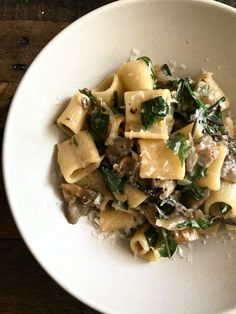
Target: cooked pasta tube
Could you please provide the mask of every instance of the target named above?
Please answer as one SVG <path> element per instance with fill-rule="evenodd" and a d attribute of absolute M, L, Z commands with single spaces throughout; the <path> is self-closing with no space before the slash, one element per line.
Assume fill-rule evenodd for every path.
<path fill-rule="evenodd" d="M 128 139 L 135 138 L 158 139 L 168 139 L 170 133 L 173 125 L 173 116 L 171 112 L 170 103 L 171 98 L 170 93 L 168 89 L 148 91 L 144 91 L 126 92 L 125 95 L 126 118 L 125 131 L 125 137 L 130 138 Z M 157 121 L 150 127 L 147 130 L 142 123 L 141 114 L 141 107 L 143 102 L 150 100 L 157 97 L 161 97 L 165 101 L 169 108 L 169 113 L 162 119 Z"/>
<path fill-rule="evenodd" d="M 120 80 L 117 74 L 112 74 L 108 76 L 107 76 L 96 88 L 92 90 L 92 94 L 98 102 L 99 101 L 104 102 L 109 106 L 120 106 L 124 103 L 123 102 L 124 89 Z"/>
<path fill-rule="evenodd" d="M 87 112 L 88 107 L 90 103 L 90 102 L 89 98 L 85 95 L 79 92 L 77 92 L 72 98 L 68 105 L 61 115 L 57 120 L 57 124 L 61 130 L 65 132 L 67 135 L 72 136 L 73 134 L 77 134 L 83 127 L 85 120 Z"/>
<path fill-rule="evenodd" d="M 93 140 L 89 132 L 84 130 L 58 145 L 58 162 L 62 173 L 65 179 L 69 183 L 74 183 L 80 180 L 91 172 L 98 168 L 100 164 L 101 158 L 98 153 L 97 149 Z"/>
<path fill-rule="evenodd" d="M 219 143 L 217 146 L 218 153 L 218 157 L 211 163 L 206 172 L 206 177 L 201 178 L 198 182 L 198 185 L 202 187 L 206 187 L 212 190 L 216 191 L 220 189 L 221 183 L 221 169 L 225 158 L 228 153 L 228 149 L 227 148 L 223 143 Z"/>
<path fill-rule="evenodd" d="M 173 150 L 171 150 L 163 140 L 153 140 L 139 139 L 140 153 L 140 161 L 141 159 L 140 168 L 140 174 L 139 172 L 141 178 L 148 178 L 166 180 L 182 180 L 185 175 L 185 164 L 181 165 L 181 163 L 178 156 L 174 154 Z"/>
<path fill-rule="evenodd" d="M 149 226 L 145 225 L 135 233 L 133 237 L 131 238 L 130 243 L 131 250 L 133 251 L 134 255 L 145 259 L 151 261 L 155 261 L 159 259 L 160 258 L 160 254 L 158 249 L 152 248 L 151 249 L 146 238 L 145 233 L 148 227 Z"/>
<path fill-rule="evenodd" d="M 211 191 L 210 196 L 206 201 L 204 207 L 204 211 L 208 214 L 209 214 L 209 210 L 212 205 L 219 203 L 224 203 L 231 206 L 230 214 L 234 217 L 236 217 L 236 183 L 233 184 L 222 180 L 221 182 L 221 186 L 220 190 L 216 191 Z"/>
<path fill-rule="evenodd" d="M 154 81 L 151 75 L 150 69 L 148 65 L 141 59 L 137 60 L 134 60 L 129 62 L 122 65 L 118 71 L 118 74 L 121 80 L 126 91 L 148 90 L 153 90 Z"/>
<path fill-rule="evenodd" d="M 100 214 L 99 223 L 102 231 L 109 231 L 109 232 L 121 230 L 128 230 L 133 227 L 135 226 L 136 222 L 135 217 L 134 215 L 130 213 L 117 210 L 108 207 L 104 210 L 99 212 L 101 213 Z"/>
<path fill-rule="evenodd" d="M 139 206 L 142 203 L 148 198 L 148 194 L 147 196 L 146 194 L 135 187 L 129 184 L 125 184 L 124 191 L 124 192 L 127 196 L 128 207 L 129 206 L 131 208 L 135 208 Z"/>

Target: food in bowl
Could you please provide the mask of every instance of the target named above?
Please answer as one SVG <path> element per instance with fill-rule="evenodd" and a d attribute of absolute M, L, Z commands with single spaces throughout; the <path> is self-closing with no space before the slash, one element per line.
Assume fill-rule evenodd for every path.
<path fill-rule="evenodd" d="M 221 224 L 229 228 L 235 228 L 236 204 L 235 200 L 236 186 L 236 145 L 234 125 L 229 112 L 230 101 L 213 78 L 213 73 L 204 72 L 195 80 L 189 77 L 178 77 L 172 74 L 168 64 L 153 64 L 149 57 L 141 57 L 124 64 L 114 73 L 105 78 L 94 90 L 82 89 L 75 93 L 66 108 L 57 120 L 58 126 L 69 138 L 58 144 L 58 162 L 63 179 L 61 188 L 65 204 L 65 213 L 69 223 L 75 224 L 81 215 L 92 213 L 96 224 L 102 232 L 116 232 L 125 234 L 130 242 L 131 249 L 135 255 L 151 261 L 157 260 L 161 257 L 172 257 L 178 245 L 197 240 L 202 234 L 216 234 Z"/>

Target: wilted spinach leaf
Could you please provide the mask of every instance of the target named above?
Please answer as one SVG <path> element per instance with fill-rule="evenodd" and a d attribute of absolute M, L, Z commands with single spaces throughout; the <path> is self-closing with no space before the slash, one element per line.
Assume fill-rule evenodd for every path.
<path fill-rule="evenodd" d="M 108 189 L 113 193 L 115 193 L 122 192 L 123 188 L 122 180 L 120 176 L 117 174 L 111 169 L 105 168 L 106 167 L 101 167 L 101 168 L 103 175 L 105 183 Z"/>
<path fill-rule="evenodd" d="M 221 99 L 217 101 L 214 105 L 206 109 L 203 113 L 202 122 L 204 130 L 204 132 L 210 134 L 214 134 L 219 132 L 222 133 L 224 129 L 222 118 L 221 108 L 222 102 L 226 101 L 225 100 L 225 97 L 222 97 Z"/>
<path fill-rule="evenodd" d="M 179 159 L 180 159 L 181 165 L 183 165 L 188 154 L 189 149 L 189 145 L 185 137 L 182 133 L 178 132 L 179 133 L 174 133 L 170 135 L 169 139 L 167 141 L 167 146 L 171 149 L 173 150 L 174 154 L 178 155 Z"/>
<path fill-rule="evenodd" d="M 207 188 L 198 186 L 196 182 L 193 182 L 189 185 L 184 186 L 182 192 L 183 190 L 183 197 L 185 196 L 194 198 L 195 200 L 199 201 L 204 197 L 206 190 L 208 190 Z"/>
<path fill-rule="evenodd" d="M 109 115 L 105 113 L 103 108 L 101 107 L 97 107 L 93 110 L 91 110 L 87 113 L 86 120 L 86 124 L 88 129 L 90 133 L 93 137 L 99 149 L 103 149 L 104 148 L 104 144 L 107 134 L 109 119 Z"/>
<path fill-rule="evenodd" d="M 215 221 L 210 221 L 207 219 L 203 217 L 198 220 L 187 220 L 183 222 L 178 224 L 177 227 L 178 228 L 187 228 L 189 227 L 197 229 L 205 230 L 209 228 L 210 227 L 214 226 L 217 222 Z"/>
<path fill-rule="evenodd" d="M 191 116 L 195 113 L 197 109 L 202 109 L 202 111 L 205 111 L 206 107 L 205 105 L 196 95 L 191 87 L 189 79 L 180 79 L 176 84 L 176 99 L 178 103 L 176 108 L 175 111 L 182 115 L 186 120 L 186 121 L 190 122 L 191 120 Z"/>
<path fill-rule="evenodd" d="M 163 228 L 160 228 L 159 231 L 159 238 L 160 243 L 159 252 L 162 257 L 167 257 L 171 258 L 175 252 L 177 247 L 177 245 L 176 243 L 172 232 Z"/>
<path fill-rule="evenodd" d="M 82 89 L 78 90 L 89 98 L 94 108 L 97 107 L 97 104 L 95 99 L 90 90 L 86 88 Z"/>
<path fill-rule="evenodd" d="M 158 230 L 152 226 L 149 226 L 144 233 L 147 240 L 149 246 L 153 248 L 154 248 L 158 241 Z"/>
<path fill-rule="evenodd" d="M 137 59 L 138 60 L 143 60 L 147 65 L 149 69 L 151 77 L 153 80 L 154 82 L 156 79 L 156 75 L 154 67 L 152 62 L 150 58 L 146 56 L 143 56 Z"/>
<path fill-rule="evenodd" d="M 151 127 L 154 123 L 161 120 L 165 117 L 166 117 L 169 112 L 169 106 L 161 96 L 159 96 L 152 99 L 142 102 L 141 107 L 141 117 L 142 123 L 145 129 L 147 129 Z"/>

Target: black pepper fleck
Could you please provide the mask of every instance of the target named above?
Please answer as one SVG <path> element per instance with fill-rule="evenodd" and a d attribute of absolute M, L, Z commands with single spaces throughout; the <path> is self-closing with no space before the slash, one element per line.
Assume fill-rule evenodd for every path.
<path fill-rule="evenodd" d="M 133 115 L 134 114 L 137 112 L 137 108 L 133 109 L 135 108 L 131 108 L 130 111 Z"/>

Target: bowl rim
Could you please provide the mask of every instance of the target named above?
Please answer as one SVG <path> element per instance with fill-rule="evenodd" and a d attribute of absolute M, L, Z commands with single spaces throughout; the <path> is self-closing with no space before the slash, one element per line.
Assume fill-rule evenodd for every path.
<path fill-rule="evenodd" d="M 109 313 L 110 309 L 106 309 L 105 306 L 95 304 L 80 291 L 75 291 L 58 278 L 57 274 L 47 268 L 47 263 L 43 260 L 42 260 L 40 255 L 34 248 L 30 240 L 26 236 L 22 226 L 17 218 L 16 213 L 17 210 L 13 204 L 11 193 L 11 185 L 8 179 L 7 172 L 8 174 L 8 150 L 7 146 L 9 134 L 12 123 L 12 116 L 18 101 L 18 96 L 20 94 L 25 82 L 28 78 L 29 75 L 34 69 L 35 64 L 43 58 L 51 48 L 53 44 L 62 38 L 73 29 L 81 25 L 101 12 L 112 9 L 132 3 L 153 3 L 158 2 L 169 3 L 174 2 L 189 3 L 189 0 L 118 0 L 107 4 L 87 13 L 68 25 L 50 40 L 34 59 L 25 73 L 19 84 L 11 102 L 6 120 L 3 134 L 2 149 L 2 159 L 1 157 L 2 167 L 3 183 L 10 210 L 17 228 L 23 240 L 31 254 L 40 266 L 60 287 L 79 301 L 100 312 Z M 208 6 L 221 8 L 223 11 L 231 13 L 236 16 L 236 8 L 230 6 L 215 0 L 190 0 L 194 3 L 203 3 Z"/>

